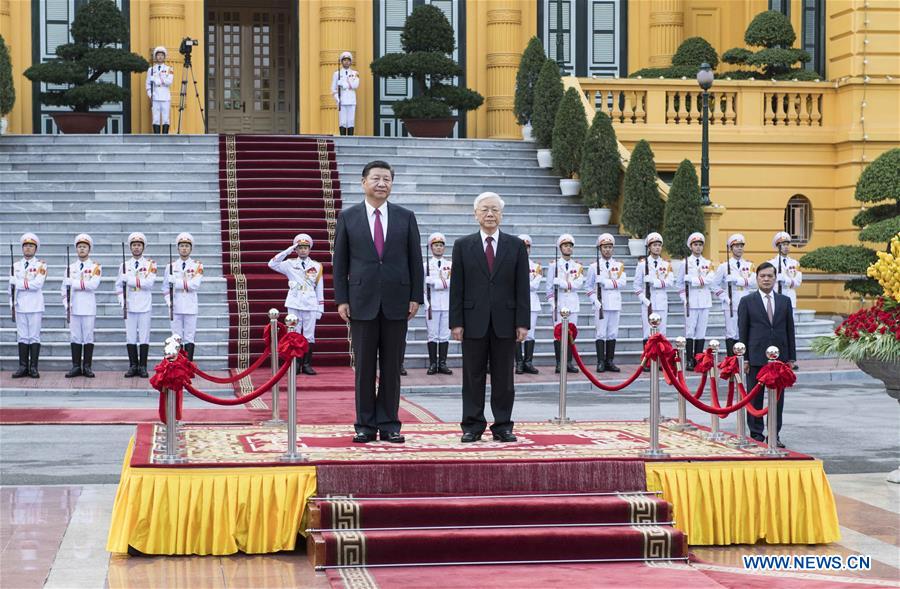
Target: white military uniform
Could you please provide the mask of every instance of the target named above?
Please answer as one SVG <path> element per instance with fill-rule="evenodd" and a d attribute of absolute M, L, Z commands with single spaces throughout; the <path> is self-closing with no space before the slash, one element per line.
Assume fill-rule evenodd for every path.
<path fill-rule="evenodd" d="M 94 333 L 96 314 L 96 290 L 101 284 L 102 266 L 89 258 L 84 261 L 78 260 L 70 264 L 69 268 L 68 277 L 63 279 L 61 294 L 64 307 L 67 305 L 66 290 L 67 285 L 71 287 L 71 297 L 70 342 L 77 344 L 94 344 Z"/>
<path fill-rule="evenodd" d="M 589 267 L 585 284 L 586 291 L 594 312 L 595 340 L 617 340 L 622 304 L 621 293 L 625 288 L 627 280 L 623 263 L 619 262 L 612 258 L 607 259 L 601 257 L 599 273 L 597 269 L 597 262 L 592 263 Z M 601 303 L 604 315 L 602 320 L 599 316 Z"/>
<path fill-rule="evenodd" d="M 11 285 L 15 285 L 15 301 L 17 341 L 24 344 L 39 344 L 41 340 L 41 332 L 42 316 L 45 308 L 44 303 L 43 288 L 47 275 L 47 264 L 36 256 L 29 258 L 22 258 L 13 264 L 14 275 L 11 281 Z M 39 240 L 34 234 L 26 233 L 20 240 L 22 244 L 32 243 L 39 247 Z"/>
<path fill-rule="evenodd" d="M 649 255 L 647 259 L 637 264 L 633 284 L 633 291 L 638 297 L 642 304 L 641 319 L 642 323 L 643 339 L 648 339 L 650 335 L 650 328 L 647 308 L 649 304 L 653 313 L 657 313 L 660 317 L 659 333 L 666 335 L 668 298 L 667 290 L 675 285 L 671 263 L 661 257 Z M 655 241 L 663 242 L 662 237 L 657 233 L 652 233 L 644 240 L 647 245 Z M 650 286 L 650 299 L 646 299 L 645 280 Z M 649 278 L 645 275 L 649 267 Z"/>
<path fill-rule="evenodd" d="M 170 118 L 171 98 L 170 88 L 174 80 L 173 70 L 166 64 L 153 63 L 147 72 L 146 91 L 152 103 L 152 125 L 169 125 Z M 167 55 L 167 50 L 163 47 L 157 47 L 153 54 L 155 60 L 156 53 L 161 52 Z"/>
<path fill-rule="evenodd" d="M 712 303 L 712 289 L 715 284 L 715 272 L 711 261 L 702 256 L 692 255 L 676 265 L 676 282 L 679 288 L 679 295 L 687 310 L 685 318 L 685 338 L 690 339 L 705 340 L 709 313 Z M 688 248 L 692 242 L 700 241 L 705 242 L 704 236 L 699 233 L 692 233 L 688 239 Z"/>
<path fill-rule="evenodd" d="M 802 273 L 800 270 L 799 262 L 787 256 L 782 256 L 780 254 L 768 261 L 776 268 L 776 280 L 775 291 L 791 298 L 795 321 L 796 320 L 797 302 L 797 297 L 796 290 L 802 283 Z M 783 232 L 778 232 L 773 239 L 773 246 L 777 250 L 782 242 L 791 240 L 790 234 Z"/>
<path fill-rule="evenodd" d="M 184 344 L 195 343 L 196 328 L 199 308 L 198 301 L 198 294 L 203 278 L 203 268 L 202 263 L 189 257 L 188 259 L 179 259 L 173 263 L 174 266 L 171 271 L 171 280 L 169 265 L 167 265 L 162 284 L 162 291 L 168 307 L 174 305 L 172 313 L 171 331 L 181 337 Z M 173 287 L 174 302 L 170 300 L 169 293 L 170 280 Z"/>
<path fill-rule="evenodd" d="M 561 323 L 562 318 L 557 311 L 567 307 L 570 311 L 569 323 L 577 326 L 578 315 L 580 310 L 579 292 L 583 287 L 585 280 L 584 266 L 571 257 L 567 260 L 560 256 L 557 261 L 551 262 L 548 267 L 547 297 L 553 306 L 555 318 L 554 325 Z M 563 234 L 557 241 L 557 249 L 564 243 L 575 243 L 571 235 Z M 554 300 L 554 286 L 558 286 L 559 300 Z"/>
<path fill-rule="evenodd" d="M 122 299 L 127 297 L 126 339 L 128 344 L 149 344 L 152 313 L 152 289 L 157 277 L 157 265 L 152 259 L 142 256 L 138 258 L 132 258 L 125 262 L 124 272 L 120 265 L 115 285 L 116 291 L 120 306 L 126 302 Z M 127 296 L 123 298 L 123 289 Z"/>
<path fill-rule="evenodd" d="M 293 313 L 299 318 L 295 331 L 302 333 L 309 343 L 314 343 L 316 322 L 322 315 L 324 311 L 323 269 L 320 263 L 308 257 L 303 259 L 297 258 L 286 260 L 287 256 L 293 252 L 297 244 L 308 245 L 304 243 L 299 243 L 299 235 L 295 240 L 295 244 L 273 257 L 268 263 L 268 267 L 287 276 L 289 288 L 285 302 L 288 313 Z M 305 236 L 309 241 L 310 248 L 312 240 Z"/>
<path fill-rule="evenodd" d="M 355 127 L 356 91 L 360 83 L 358 71 L 341 66 L 335 71 L 332 78 L 331 91 L 339 110 L 339 127 L 351 129 Z M 351 52 L 343 52 L 338 63 L 346 57 L 352 58 Z"/>
<path fill-rule="evenodd" d="M 425 300 L 426 315 L 425 315 L 429 342 L 449 342 L 450 335 L 449 322 L 449 294 L 451 275 L 451 260 L 443 257 L 430 256 L 424 264 L 426 273 L 425 284 L 426 295 Z M 430 285 L 430 305 L 429 305 L 427 292 Z M 429 306 L 431 311 L 431 320 L 427 319 Z"/>
<path fill-rule="evenodd" d="M 543 269 L 539 263 L 529 260 L 530 307 L 530 328 L 526 337 L 526 341 L 534 341 L 536 328 L 539 314 L 542 309 L 539 293 L 541 284 L 543 280 Z"/>
<path fill-rule="evenodd" d="M 749 260 L 732 256 L 729 260 L 719 265 L 714 278 L 714 294 L 722 303 L 722 308 L 725 320 L 726 339 L 736 340 L 739 338 L 738 325 L 738 307 L 741 299 L 748 294 L 757 291 L 757 283 L 753 265 Z M 745 243 L 743 235 L 735 234 L 728 239 L 727 247 L 731 248 L 732 244 L 737 242 Z M 728 294 L 728 287 L 731 283 L 731 304 L 729 307 Z"/>

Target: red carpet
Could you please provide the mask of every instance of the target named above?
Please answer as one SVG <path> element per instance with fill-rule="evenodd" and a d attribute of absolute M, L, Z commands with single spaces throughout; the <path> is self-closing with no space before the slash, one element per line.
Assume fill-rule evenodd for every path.
<path fill-rule="evenodd" d="M 315 242 L 311 257 L 324 264 L 326 311 L 317 328 L 314 354 L 316 365 L 349 365 L 349 347 L 347 327 L 337 316 L 332 294 L 331 257 L 337 212 L 341 209 L 341 194 L 332 141 L 298 136 L 224 135 L 220 137 L 220 196 L 224 275 L 227 281 L 230 313 L 229 350 L 230 366 L 244 369 L 258 356 L 264 345 L 261 341 L 263 329 L 268 322 L 267 311 L 274 306 L 283 312 L 288 279 L 266 267 L 268 260 L 288 246 L 295 235 L 302 232 L 309 234 Z M 240 389 L 244 395 L 251 389 L 248 379 L 244 379 Z"/>
<path fill-rule="evenodd" d="M 101 425 L 155 423 L 159 422 L 158 409 L 132 409 L 110 408 L 78 409 L 58 408 L 1 408 L 0 413 L 0 425 L 70 424 Z M 254 422 L 254 415 L 243 407 L 196 409 L 189 408 L 184 411 L 185 423 L 220 424 L 250 424 Z"/>

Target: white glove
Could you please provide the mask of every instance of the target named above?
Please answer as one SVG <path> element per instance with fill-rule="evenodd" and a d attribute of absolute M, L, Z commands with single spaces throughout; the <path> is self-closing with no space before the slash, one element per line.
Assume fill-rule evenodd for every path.
<path fill-rule="evenodd" d="M 298 287 L 298 282 L 291 280 L 290 279 L 288 283 L 289 289 L 291 289 L 292 290 Z"/>
<path fill-rule="evenodd" d="M 554 286 L 557 286 L 561 288 L 567 288 L 568 284 L 566 279 L 558 277 L 556 277 L 553 282 Z"/>
<path fill-rule="evenodd" d="M 117 294 L 118 303 L 120 307 L 124 309 L 125 302 L 122 294 Z"/>
<path fill-rule="evenodd" d="M 171 298 L 168 294 L 168 293 L 164 295 L 164 299 L 167 306 L 171 308 L 172 307 L 172 303 Z"/>
<path fill-rule="evenodd" d="M 739 278 L 737 275 L 733 274 L 727 274 L 725 277 L 725 282 L 727 283 L 731 283 L 733 284 L 738 282 Z"/>
<path fill-rule="evenodd" d="M 644 295 L 642 294 L 638 296 L 639 300 L 643 306 L 650 306 L 650 300 Z"/>
<path fill-rule="evenodd" d="M 62 282 L 63 286 L 71 286 L 73 283 L 72 279 L 68 277 L 63 277 Z"/>
<path fill-rule="evenodd" d="M 324 312 L 319 311 L 318 313 L 317 311 L 316 317 L 317 321 L 322 319 L 323 313 Z"/>
<path fill-rule="evenodd" d="M 680 292 L 679 297 L 682 303 L 686 303 L 686 296 L 684 293 L 681 293 Z"/>

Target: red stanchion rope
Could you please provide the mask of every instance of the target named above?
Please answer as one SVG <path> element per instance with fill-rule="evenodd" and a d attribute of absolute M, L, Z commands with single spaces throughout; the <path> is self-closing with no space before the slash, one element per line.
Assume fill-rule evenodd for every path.
<path fill-rule="evenodd" d="M 286 374 L 290 367 L 291 362 L 285 362 L 273 376 L 259 387 L 250 393 L 241 397 L 230 399 L 225 399 L 213 396 L 203 392 L 195 388 L 189 383 L 184 385 L 185 390 L 201 400 L 214 404 L 224 406 L 232 406 L 245 404 L 257 398 L 268 391 Z"/>
<path fill-rule="evenodd" d="M 220 384 L 232 384 L 248 376 L 261 367 L 265 360 L 269 358 L 271 354 L 271 350 L 269 345 L 271 329 L 271 324 L 267 324 L 264 329 L 263 342 L 265 347 L 262 356 L 246 369 L 239 373 L 234 374 L 228 377 L 217 377 L 203 371 L 194 364 L 194 371 L 196 375 L 208 381 Z M 284 323 L 278 322 L 277 327 L 279 339 L 287 332 L 287 328 Z"/>
<path fill-rule="evenodd" d="M 569 324 L 569 349 L 575 362 L 581 371 L 594 386 L 608 392 L 614 392 L 622 390 L 634 382 L 640 376 L 645 361 L 643 357 L 641 363 L 637 368 L 634 374 L 621 383 L 614 385 L 608 385 L 599 381 L 594 374 L 590 372 L 583 362 L 575 344 L 575 339 L 577 335 L 577 327 L 573 324 Z M 554 330 L 554 338 L 559 341 L 561 337 L 561 324 L 557 324 Z"/>

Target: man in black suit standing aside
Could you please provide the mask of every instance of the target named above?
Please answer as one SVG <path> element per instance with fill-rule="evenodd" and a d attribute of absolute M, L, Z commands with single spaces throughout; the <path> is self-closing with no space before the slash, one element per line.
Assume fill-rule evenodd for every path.
<path fill-rule="evenodd" d="M 768 361 L 765 350 L 770 346 L 776 346 L 780 353 L 779 360 L 791 364 L 796 360 L 795 335 L 792 304 L 789 297 L 775 293 L 773 289 L 776 277 L 776 269 L 771 263 L 766 262 L 757 267 L 756 274 L 759 292 L 744 296 L 739 303 L 738 315 L 739 340 L 746 345 L 748 358 L 748 391 L 756 386 L 758 372 Z M 747 414 L 747 419 L 752 438 L 758 441 L 766 441 L 763 433 L 764 419 Z M 784 401 L 783 393 L 777 403 L 777 434 L 780 434 Z M 760 410 L 763 406 L 765 395 L 761 392 L 752 401 L 753 406 Z M 777 445 L 780 449 L 785 447 L 776 434 Z"/>
<path fill-rule="evenodd" d="M 452 257 L 453 276 L 450 287 L 450 313 L 449 322 L 454 340 L 462 342 L 463 368 L 462 396 L 463 400 L 462 443 L 479 441 L 487 425 L 484 414 L 486 378 L 489 362 L 491 378 L 491 408 L 495 422 L 491 427 L 494 441 L 516 442 L 511 418 L 514 399 L 514 365 L 516 344 L 525 340 L 530 326 L 529 260 L 524 242 L 516 237 L 499 231 L 504 202 L 496 193 L 484 192 L 475 199 L 474 208 L 480 231 L 455 240 Z"/>
<path fill-rule="evenodd" d="M 400 433 L 399 409 L 401 352 L 406 337 L 408 322 L 415 315 L 424 298 L 424 275 L 419 232 L 414 212 L 388 202 L 395 173 L 386 161 L 372 161 L 363 168 L 362 181 L 365 201 L 342 211 L 337 222 L 333 261 L 335 299 L 341 319 L 350 323 L 352 344 L 356 365 L 355 381 L 356 417 L 354 443 L 375 442 L 377 433 L 383 441 L 402 443 L 406 440 Z M 379 371 L 379 387 L 376 395 L 376 363 Z"/>

